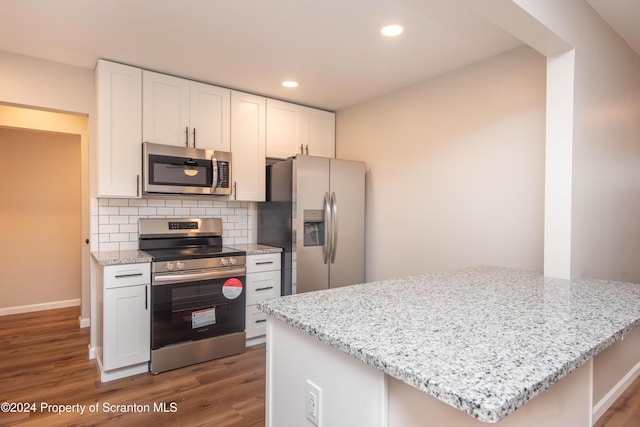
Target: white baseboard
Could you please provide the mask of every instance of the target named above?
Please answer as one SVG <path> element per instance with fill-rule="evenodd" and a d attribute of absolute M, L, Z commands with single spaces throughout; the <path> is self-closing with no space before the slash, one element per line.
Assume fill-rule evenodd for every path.
<path fill-rule="evenodd" d="M 79 322 L 80 328 L 85 328 L 90 327 L 90 318 L 84 318 L 81 316 L 79 316 Z"/>
<path fill-rule="evenodd" d="M 77 306 L 81 305 L 81 299 L 73 299 L 71 300 L 67 300 L 45 303 L 11 307 L 4 308 L 0 308 L 0 316 L 33 312 L 70 307 Z"/>
<path fill-rule="evenodd" d="M 594 405 L 592 423 L 595 424 L 599 419 L 609 408 L 624 392 L 639 375 L 640 377 L 640 361 L 598 402 Z"/>

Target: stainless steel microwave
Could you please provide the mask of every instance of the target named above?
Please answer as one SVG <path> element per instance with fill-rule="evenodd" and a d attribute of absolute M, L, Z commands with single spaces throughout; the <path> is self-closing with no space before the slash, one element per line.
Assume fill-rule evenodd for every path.
<path fill-rule="evenodd" d="M 143 192 L 148 194 L 153 193 L 178 194 L 230 195 L 232 178 L 231 153 L 211 150 L 158 144 L 146 142 L 143 145 Z"/>

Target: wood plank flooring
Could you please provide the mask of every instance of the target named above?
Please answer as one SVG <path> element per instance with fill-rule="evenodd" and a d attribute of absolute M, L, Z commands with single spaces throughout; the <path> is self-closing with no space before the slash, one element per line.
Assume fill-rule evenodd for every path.
<path fill-rule="evenodd" d="M 35 403 L 37 412 L 0 412 L 0 426 L 150 426 L 264 427 L 265 363 L 265 345 L 255 346 L 245 353 L 156 375 L 145 374 L 101 384 L 95 361 L 88 359 L 89 328 L 79 329 L 78 324 L 79 309 L 76 307 L 56 310 L 0 317 L 0 402 Z M 600 419 L 594 427 L 634 427 L 640 425 L 640 377 L 632 385 Z M 42 403 L 54 405 L 85 405 L 85 414 L 73 413 L 59 414 L 40 410 Z M 161 412 L 154 405 L 165 405 L 166 412 Z M 97 405 L 98 411 L 89 412 L 90 405 Z M 124 410 L 116 405 L 130 405 Z"/>
<path fill-rule="evenodd" d="M 95 361 L 88 359 L 89 328 L 79 329 L 78 324 L 79 309 L 76 307 L 49 311 L 0 317 L 0 402 L 36 403 L 37 412 L 0 412 L 0 426 L 84 426 L 89 425 L 112 426 L 193 426 L 264 427 L 265 365 L 265 345 L 257 346 L 242 354 L 155 375 L 144 374 L 101 384 Z M 85 414 L 73 413 L 60 414 L 40 410 L 42 403 L 53 405 L 85 405 Z M 90 406 L 97 404 L 98 411 L 90 413 Z M 158 412 L 163 404 L 167 412 Z M 116 405 L 130 405 L 123 408 Z"/>

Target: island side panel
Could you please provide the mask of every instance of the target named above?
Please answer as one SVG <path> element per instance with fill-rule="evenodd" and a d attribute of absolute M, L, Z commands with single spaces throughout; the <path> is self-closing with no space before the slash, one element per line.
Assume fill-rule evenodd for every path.
<path fill-rule="evenodd" d="M 616 342 L 594 357 L 594 393 L 593 397 L 594 409 L 594 424 L 622 394 L 640 374 L 640 327 L 630 332 L 621 340 Z"/>
<path fill-rule="evenodd" d="M 321 389 L 319 407 L 320 426 L 357 426 L 386 427 L 386 392 L 385 375 L 380 371 L 278 320 L 272 316 L 267 316 L 267 372 L 266 423 L 267 427 L 303 427 L 315 425 L 305 417 L 307 379 Z"/>
<path fill-rule="evenodd" d="M 394 378 L 387 377 L 389 418 L 388 427 L 423 427 L 428 419 L 429 425 L 453 427 L 487 427 L 491 425 L 502 427 L 591 427 L 592 373 L 592 359 L 582 366 L 518 409 L 495 424 L 482 422 Z"/>

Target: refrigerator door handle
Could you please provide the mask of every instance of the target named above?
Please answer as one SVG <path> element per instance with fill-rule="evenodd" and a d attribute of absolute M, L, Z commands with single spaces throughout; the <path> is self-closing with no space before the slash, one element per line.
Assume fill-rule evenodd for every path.
<path fill-rule="evenodd" d="M 332 224 L 331 219 L 331 211 L 330 200 L 328 192 L 325 192 L 324 199 L 324 226 L 325 224 L 324 231 L 323 259 L 324 264 L 327 264 L 329 260 L 331 252 L 331 239 L 330 235 Z"/>
<path fill-rule="evenodd" d="M 331 223 L 332 229 L 331 252 L 331 264 L 335 263 L 336 255 L 337 251 L 338 233 L 338 212 L 337 199 L 334 192 L 332 192 L 330 201 L 331 207 Z"/>

